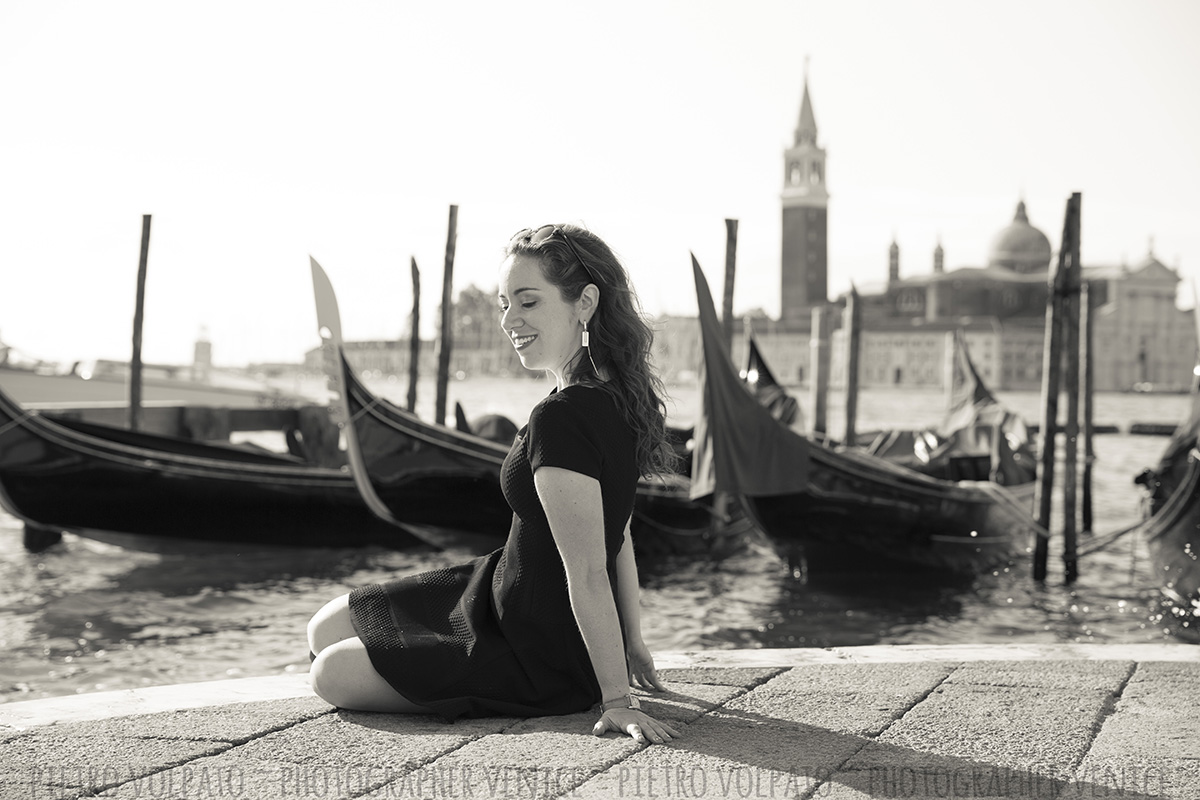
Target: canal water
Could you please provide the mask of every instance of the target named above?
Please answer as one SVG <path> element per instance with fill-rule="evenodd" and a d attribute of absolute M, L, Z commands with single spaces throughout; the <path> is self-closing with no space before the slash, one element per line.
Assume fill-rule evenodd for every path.
<path fill-rule="evenodd" d="M 361 584 L 455 563 L 466 556 L 450 552 L 331 549 L 248 550 L 234 546 L 210 546 L 198 552 L 154 553 L 126 549 L 67 534 L 62 544 L 37 555 L 23 550 L 20 522 L 0 511 L 0 703 L 66 694 L 308 670 L 305 623 L 320 604 Z M 811 576 L 805 584 L 795 579 L 769 549 L 755 542 L 721 559 L 679 558 L 643 563 L 644 636 L 654 650 L 862 645 L 872 644 L 1200 642 L 1200 619 L 1175 614 L 1162 605 L 1143 541 L 1128 535 L 1107 549 L 1082 558 L 1078 583 L 1064 587 L 1057 540 L 1051 546 L 1051 575 L 1043 585 L 1031 580 L 1029 555 L 961 586 L 939 586 L 900 574 Z M 1144 467 L 1153 465 L 1168 439 L 1123 433 L 1097 436 L 1094 478 L 1096 534 L 1122 529 L 1139 519 L 1139 492 L 1131 478 Z M 549 388 L 543 380 L 515 379 L 508 381 L 452 381 L 449 398 L 462 402 L 469 416 L 499 412 L 519 421 Z M 860 428 L 920 425 L 935 422 L 945 400 L 936 392 L 866 391 L 859 402 Z M 1189 399 L 1176 395 L 1103 394 L 1097 397 L 1096 422 L 1127 426 L 1132 422 L 1173 422 L 1183 419 Z M 688 423 L 697 408 L 695 386 L 671 387 L 676 422 Z M 1036 393 L 1013 393 L 1000 397 L 1031 421 L 1038 419 Z M 377 390 L 403 401 L 405 384 L 380 377 L 372 382 Z M 830 396 L 830 431 L 836 434 L 842 423 L 837 393 Z M 433 386 L 422 384 L 418 412 L 432 415 Z"/>

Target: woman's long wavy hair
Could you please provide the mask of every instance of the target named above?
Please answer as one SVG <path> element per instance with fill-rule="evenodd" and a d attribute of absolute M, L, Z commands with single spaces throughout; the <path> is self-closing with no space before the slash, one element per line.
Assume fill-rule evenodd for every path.
<path fill-rule="evenodd" d="M 589 283 L 597 283 L 599 301 L 595 312 L 588 322 L 590 356 L 582 346 L 567 366 L 567 382 L 595 385 L 609 392 L 635 435 L 637 463 L 642 476 L 665 475 L 675 470 L 677 457 L 668 442 L 665 424 L 665 390 L 651 362 L 653 330 L 645 317 L 625 269 L 609 246 L 595 234 L 578 226 L 560 223 L 555 232 L 535 243 L 530 242 L 532 232 L 514 238 L 507 248 L 506 255 L 527 255 L 539 260 L 546 278 L 557 287 L 565 302 L 575 302 Z M 597 368 L 609 378 L 603 382 L 596 373 Z"/>

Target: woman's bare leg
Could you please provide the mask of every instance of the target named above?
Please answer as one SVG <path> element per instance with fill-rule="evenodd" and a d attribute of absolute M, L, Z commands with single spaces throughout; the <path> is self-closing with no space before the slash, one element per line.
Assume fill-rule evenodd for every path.
<path fill-rule="evenodd" d="M 355 636 L 322 647 L 312 665 L 310 673 L 313 690 L 320 697 L 336 707 L 353 710 L 400 713 L 430 713 L 430 710 L 413 703 L 401 695 L 375 671 L 362 641 Z"/>

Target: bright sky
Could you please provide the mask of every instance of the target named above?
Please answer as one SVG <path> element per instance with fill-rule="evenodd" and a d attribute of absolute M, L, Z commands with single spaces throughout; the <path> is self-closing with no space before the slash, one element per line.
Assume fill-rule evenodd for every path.
<path fill-rule="evenodd" d="M 423 315 L 432 333 L 440 291 L 449 205 L 459 205 L 455 286 L 493 287 L 502 247 L 515 230 L 552 221 L 582 222 L 608 240 L 625 260 L 649 313 L 695 313 L 687 253 L 694 250 L 715 285 L 721 280 L 726 217 L 739 219 L 737 310 L 778 311 L 782 150 L 790 144 L 802 93 L 806 59 L 820 142 L 828 150 L 830 296 L 886 278 L 888 245 L 897 238 L 903 275 L 928 272 L 939 239 L 949 268 L 982 265 L 990 241 L 1024 197 L 1032 220 L 1057 248 L 1069 193 L 1083 192 L 1082 254 L 1086 265 L 1140 261 L 1153 237 L 1155 255 L 1189 279 L 1200 270 L 1200 5 L 1192 0 L 927 2 L 620 0 L 589 4 L 557 2 L 65 2 L 0 4 L 0 339 L 30 356 L 64 360 L 129 357 L 142 215 L 153 214 L 143 346 L 145 361 L 188 363 L 196 336 L 206 328 L 218 365 L 297 360 L 318 342 L 308 266 L 310 252 L 326 267 L 339 293 L 347 338 L 398 338 L 411 305 L 409 257 L 421 266 Z"/>

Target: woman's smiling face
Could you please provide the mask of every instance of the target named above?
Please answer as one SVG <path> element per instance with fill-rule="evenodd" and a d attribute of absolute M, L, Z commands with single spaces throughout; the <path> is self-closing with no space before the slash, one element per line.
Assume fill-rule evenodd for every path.
<path fill-rule="evenodd" d="M 525 369 L 549 370 L 557 377 L 561 389 L 566 366 L 582 344 L 580 339 L 581 325 L 576 303 L 565 301 L 558 288 L 547 279 L 538 259 L 518 253 L 506 259 L 501 268 L 498 300 L 501 311 L 501 326 L 512 342 Z"/>

